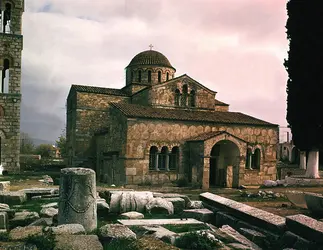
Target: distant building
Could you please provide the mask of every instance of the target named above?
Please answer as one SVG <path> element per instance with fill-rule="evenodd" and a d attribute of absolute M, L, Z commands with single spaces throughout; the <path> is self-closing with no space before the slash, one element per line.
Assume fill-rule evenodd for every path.
<path fill-rule="evenodd" d="M 210 186 L 235 186 L 253 184 L 260 184 L 267 179 L 276 179 L 276 151 L 278 143 L 279 134 L 277 125 L 237 112 L 229 112 L 229 105 L 216 99 L 217 92 L 209 89 L 186 74 L 175 77 L 175 69 L 164 55 L 154 50 L 149 50 L 140 53 L 134 57 L 126 68 L 126 86 L 121 89 L 116 89 L 88 86 L 72 85 L 67 98 L 67 141 L 69 166 L 87 166 L 96 170 L 98 179 L 109 184 L 141 184 L 145 183 L 162 184 L 185 178 L 192 183 L 197 183 L 206 188 Z"/>
<path fill-rule="evenodd" d="M 13 172 L 19 171 L 20 167 L 19 161 L 20 145 L 20 141 L 19 137 L 20 131 L 21 80 L 21 58 L 23 46 L 23 37 L 21 33 L 22 23 L 22 14 L 24 11 L 24 0 L 2 0 L 0 3 L 0 9 L 1 13 L 0 18 L 0 80 L 1 78 L 0 87 L 0 163 L 3 167 L 4 171 Z"/>

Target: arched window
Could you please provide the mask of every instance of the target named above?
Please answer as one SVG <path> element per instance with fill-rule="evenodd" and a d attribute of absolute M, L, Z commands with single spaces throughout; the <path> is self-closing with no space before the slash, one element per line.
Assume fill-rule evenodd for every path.
<path fill-rule="evenodd" d="M 131 72 L 131 80 L 130 80 L 132 83 L 133 79 L 134 74 L 132 70 Z"/>
<path fill-rule="evenodd" d="M 156 146 L 152 146 L 150 149 L 149 158 L 149 170 L 157 170 L 158 166 L 158 148 Z"/>
<path fill-rule="evenodd" d="M 151 70 L 148 70 L 148 83 L 151 83 Z"/>
<path fill-rule="evenodd" d="M 161 80 L 161 71 L 158 71 L 158 81 L 160 84 Z"/>
<path fill-rule="evenodd" d="M 1 21 L 2 27 L 0 29 L 1 31 L 2 29 L 3 33 L 11 33 L 10 27 L 11 17 L 11 11 L 12 7 L 10 3 L 6 3 L 5 5 L 5 9 L 3 13 L 3 16 L 1 16 Z"/>
<path fill-rule="evenodd" d="M 195 98 L 196 100 L 195 95 L 195 91 L 193 90 L 191 90 L 190 95 L 190 105 L 191 107 L 195 107 Z"/>
<path fill-rule="evenodd" d="M 252 152 L 250 148 L 247 149 L 246 159 L 246 163 L 245 168 L 247 169 L 251 169 L 252 156 Z"/>
<path fill-rule="evenodd" d="M 176 89 L 175 92 L 175 105 L 178 106 L 180 105 L 180 93 L 179 89 Z"/>
<path fill-rule="evenodd" d="M 141 70 L 139 70 L 138 73 L 138 82 L 141 82 Z"/>
<path fill-rule="evenodd" d="M 260 163 L 261 153 L 259 148 L 256 148 L 253 155 L 252 156 L 252 168 L 255 169 L 260 169 Z"/>
<path fill-rule="evenodd" d="M 5 114 L 4 109 L 0 104 L 0 118 L 4 117 Z"/>
<path fill-rule="evenodd" d="M 167 170 L 168 168 L 169 161 L 168 157 L 169 159 L 168 152 L 168 148 L 165 146 L 163 146 L 161 150 L 161 153 L 159 155 L 158 166 L 159 170 Z"/>
<path fill-rule="evenodd" d="M 9 93 L 9 68 L 10 64 L 9 59 L 4 59 L 3 64 L 2 75 L 1 80 L 0 93 Z"/>
<path fill-rule="evenodd" d="M 169 168 L 170 170 L 174 170 L 178 169 L 179 165 L 179 147 L 175 146 L 174 148 L 173 146 L 169 159 Z"/>
<path fill-rule="evenodd" d="M 166 81 L 170 80 L 169 79 L 169 72 L 167 72 L 166 75 Z"/>
<path fill-rule="evenodd" d="M 188 92 L 188 88 L 186 84 L 184 85 L 183 86 L 182 91 L 181 106 L 187 106 L 187 100 Z"/>

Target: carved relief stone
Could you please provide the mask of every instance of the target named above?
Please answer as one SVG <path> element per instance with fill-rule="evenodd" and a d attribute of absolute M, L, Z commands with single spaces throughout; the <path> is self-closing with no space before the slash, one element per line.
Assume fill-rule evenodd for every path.
<path fill-rule="evenodd" d="M 60 188 L 59 203 L 58 224 L 79 224 L 83 225 L 86 231 L 89 232 L 97 228 L 96 185 L 96 178 L 95 173 L 92 169 L 80 168 L 63 168 L 61 172 Z"/>

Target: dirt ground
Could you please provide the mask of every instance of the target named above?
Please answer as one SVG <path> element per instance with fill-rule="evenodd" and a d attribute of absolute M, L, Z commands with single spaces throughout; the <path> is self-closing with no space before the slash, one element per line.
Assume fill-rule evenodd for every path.
<path fill-rule="evenodd" d="M 238 189 L 220 188 L 206 190 L 174 187 L 167 187 L 141 186 L 139 187 L 130 187 L 135 190 L 147 190 L 155 192 L 180 193 L 188 195 L 193 200 L 198 200 L 199 193 L 209 192 L 229 198 L 260 209 L 282 216 L 292 215 L 301 213 L 303 214 L 310 215 L 309 210 L 295 207 L 291 202 L 284 198 L 276 199 L 248 198 L 241 199 L 240 192 Z M 4 181 L 9 180 L 11 183 L 10 190 L 15 191 L 26 188 L 39 187 L 49 187 L 39 181 L 43 175 L 48 174 L 54 179 L 59 177 L 59 173 L 54 173 L 44 172 L 42 173 L 24 173 L 20 175 L 8 176 L 0 176 L 0 181 Z M 272 191 L 275 193 L 285 193 L 293 190 L 298 191 L 317 193 L 323 194 L 323 187 L 281 187 L 258 189 L 253 187 L 249 189 L 244 189 L 243 191 L 254 193 L 258 192 L 259 190 L 268 191 Z M 123 187 L 112 188 L 102 184 L 98 183 L 97 189 L 98 191 L 106 189 L 119 189 Z M 58 185 L 54 185 L 50 187 L 58 187 Z"/>

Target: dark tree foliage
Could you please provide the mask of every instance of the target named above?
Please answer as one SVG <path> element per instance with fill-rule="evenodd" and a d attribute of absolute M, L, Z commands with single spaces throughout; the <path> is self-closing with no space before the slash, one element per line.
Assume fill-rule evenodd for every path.
<path fill-rule="evenodd" d="M 287 119 L 293 135 L 293 141 L 300 150 L 305 151 L 322 148 L 323 132 L 322 124 L 323 124 L 323 45 L 323 1 L 295 0 L 290 0 L 287 4 L 288 19 L 286 24 L 287 32 L 287 37 L 289 41 L 289 47 L 288 58 L 284 64 L 289 76 L 287 87 Z"/>

